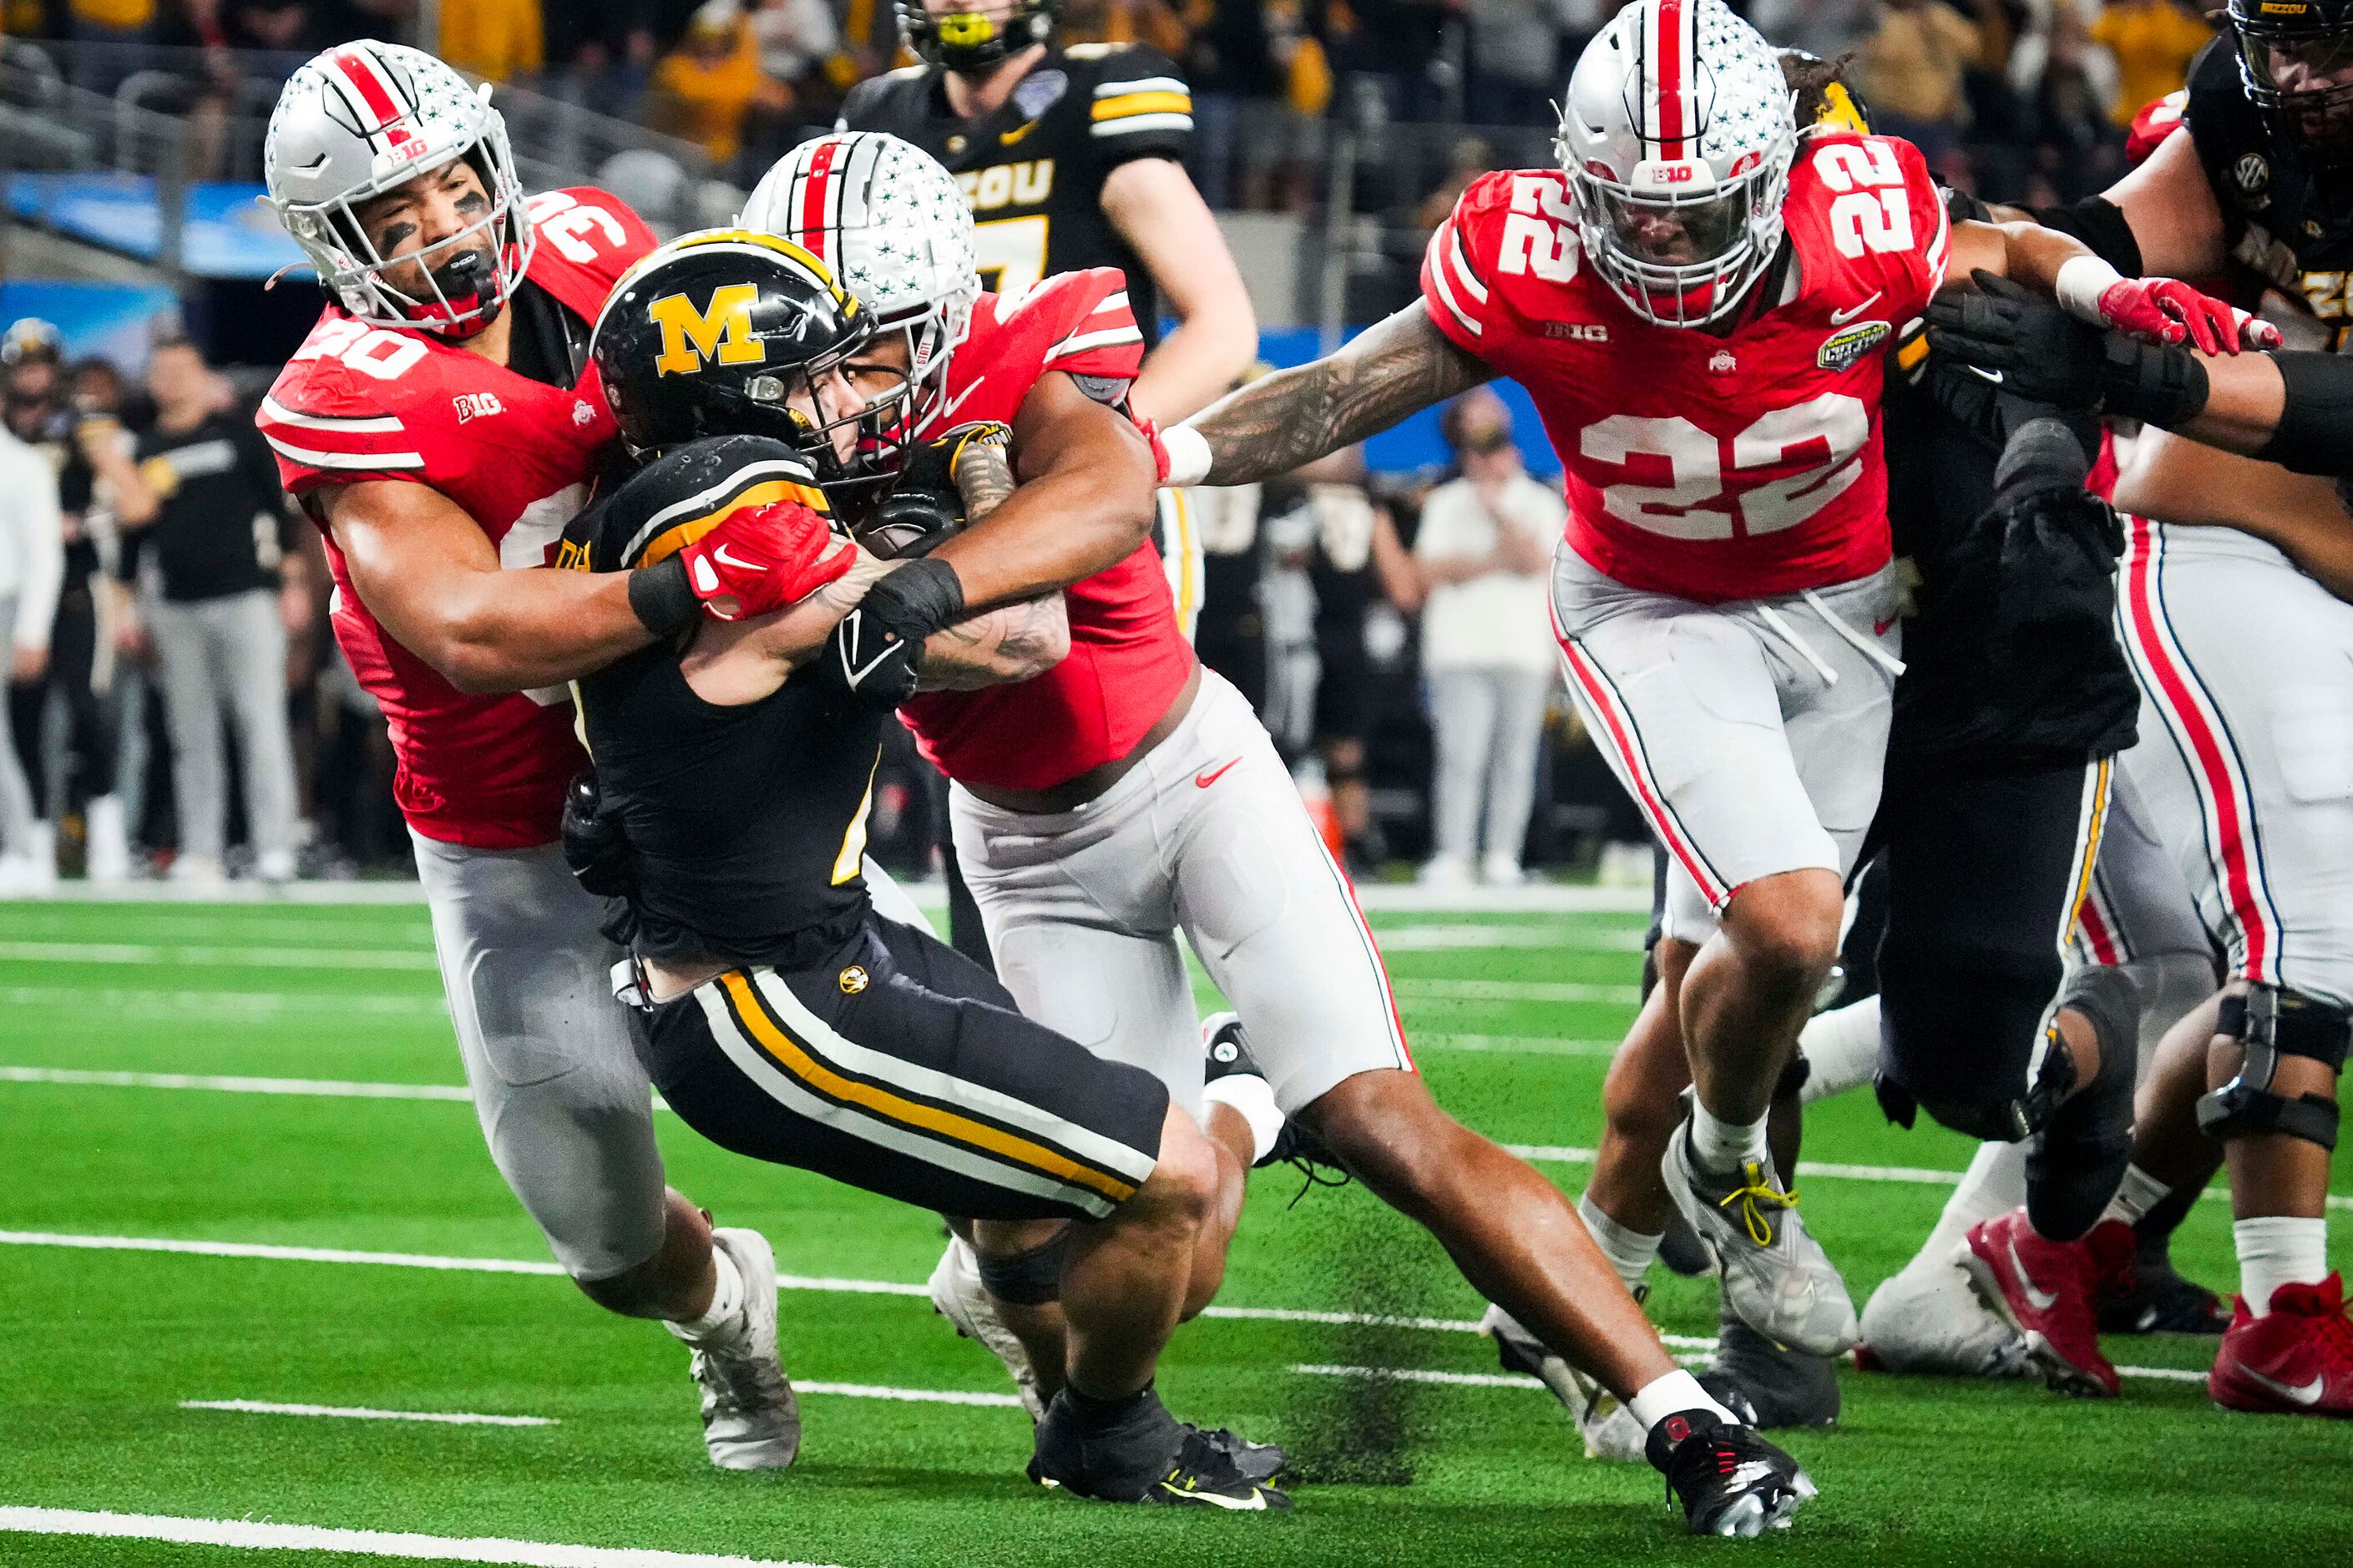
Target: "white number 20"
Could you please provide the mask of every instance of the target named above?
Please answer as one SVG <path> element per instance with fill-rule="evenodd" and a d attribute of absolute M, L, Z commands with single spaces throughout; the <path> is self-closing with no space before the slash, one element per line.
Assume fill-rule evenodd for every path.
<path fill-rule="evenodd" d="M 1869 251 L 1885 253 L 1909 251 L 1916 243 L 1907 194 L 1903 188 L 1903 172 L 1894 150 L 1884 142 L 1866 141 L 1858 142 L 1837 142 L 1821 148 L 1814 156 L 1815 170 L 1826 187 L 1840 194 L 1832 203 L 1829 214 L 1834 243 L 1841 254 L 1854 259 Z"/>
<path fill-rule="evenodd" d="M 1863 402 L 1845 394 L 1825 393 L 1802 403 L 1768 412 L 1729 439 L 1720 438 L 1682 417 L 1609 416 L 1584 429 L 1578 455 L 1594 462 L 1627 466 L 1636 456 L 1664 460 L 1668 470 L 1666 484 L 1625 482 L 1603 487 L 1603 505 L 1611 516 L 1650 531 L 1683 539 L 1731 539 L 1736 514 L 1749 536 L 1787 530 L 1811 517 L 1861 477 L 1860 453 L 1870 437 L 1870 417 Z M 1727 475 L 1767 476 L 1743 488 L 1727 483 Z M 1799 464 L 1794 471 L 1766 473 Z"/>

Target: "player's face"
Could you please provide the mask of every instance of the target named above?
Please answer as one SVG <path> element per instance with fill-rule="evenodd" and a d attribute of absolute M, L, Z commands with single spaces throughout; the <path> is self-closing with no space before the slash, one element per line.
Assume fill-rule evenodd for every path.
<path fill-rule="evenodd" d="M 881 332 L 843 362 L 807 378 L 788 395 L 787 404 L 825 430 L 837 460 L 846 471 L 855 467 L 860 441 L 871 422 L 866 416 L 902 398 L 906 389 L 909 353 L 904 335 L 896 331 Z"/>
<path fill-rule="evenodd" d="M 1715 201 L 1686 203 L 1656 203 L 1610 195 L 1607 205 L 1612 234 L 1620 247 L 1636 260 L 1660 266 L 1680 267 L 1705 263 L 1727 253 L 1739 242 L 1746 224 L 1747 193 L 1745 187 Z"/>
<path fill-rule="evenodd" d="M 496 273 L 496 255 L 491 229 L 479 226 L 491 215 L 492 200 L 473 163 L 460 157 L 363 204 L 356 211 L 363 233 L 379 258 L 391 263 L 381 275 L 385 282 L 413 300 L 433 300 L 437 282 L 444 297 L 457 300 L 486 288 Z"/>

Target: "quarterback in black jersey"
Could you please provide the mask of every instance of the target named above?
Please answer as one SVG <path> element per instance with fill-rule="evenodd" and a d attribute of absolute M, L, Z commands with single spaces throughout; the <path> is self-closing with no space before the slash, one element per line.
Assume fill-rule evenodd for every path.
<path fill-rule="evenodd" d="M 1113 266 L 1126 274 L 1131 309 L 1151 349 L 1129 397 L 1137 412 L 1165 426 L 1191 415 L 1222 393 L 1256 355 L 1256 325 L 1247 293 L 1214 220 L 1181 164 L 1194 142 L 1191 91 L 1168 57 L 1145 45 L 1052 45 L 1060 0 L 898 0 L 902 27 L 922 63 L 862 82 L 847 96 L 835 129 L 891 132 L 933 155 L 955 175 L 974 207 L 984 287 L 1011 294 L 1055 273 Z M 1176 330 L 1159 342 L 1162 310 L 1176 317 Z"/>
<path fill-rule="evenodd" d="M 839 665 L 838 628 L 884 597 L 877 586 L 931 563 L 881 558 L 828 533 L 820 472 L 838 471 L 875 432 L 897 372 L 862 357 L 871 322 L 813 256 L 786 242 L 742 232 L 709 232 L 659 248 L 622 279 L 604 309 L 591 349 L 638 470 L 566 529 L 559 565 L 624 574 L 657 566 L 745 507 L 787 508 L 821 584 L 790 605 L 657 643 L 576 682 L 579 720 L 595 764 L 566 802 L 564 849 L 584 887 L 607 900 L 607 931 L 630 951 L 631 1039 L 649 1078 L 688 1126 L 722 1146 L 972 1221 L 985 1283 L 1006 1302 L 1041 1310 L 1059 1302 L 1063 1347 L 1039 1423 L 1032 1476 L 1110 1500 L 1265 1510 L 1287 1500 L 1267 1483 L 1282 1455 L 1180 1424 L 1161 1406 L 1151 1380 L 1169 1332 L 1215 1291 L 1239 1199 L 1205 1135 L 1150 1073 L 1103 1058 L 1023 1016 L 1000 984 L 924 931 L 878 914 L 860 872 L 871 781 L 891 706 Z M 1060 658 L 1068 640 L 1013 635 L 1035 611 L 1017 604 L 959 621 L 915 658 L 918 678 L 950 686 L 1027 679 Z M 911 503 L 876 510 L 886 538 L 917 558 L 963 501 L 926 496 L 941 526 L 922 527 Z"/>

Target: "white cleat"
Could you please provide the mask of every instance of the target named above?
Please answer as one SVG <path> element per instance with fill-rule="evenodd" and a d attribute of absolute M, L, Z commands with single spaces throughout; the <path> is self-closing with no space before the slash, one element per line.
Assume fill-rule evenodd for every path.
<path fill-rule="evenodd" d="M 2039 1376 L 2025 1337 L 1984 1305 L 1961 1269 L 1940 1258 L 1921 1258 L 1882 1283 L 1866 1304 L 1861 1318 L 1862 1342 L 1855 1353 L 1858 1365 L 1897 1373 L 2003 1379 Z"/>
<path fill-rule="evenodd" d="M 1565 1406 L 1578 1426 L 1589 1458 L 1626 1461 L 1645 1459 L 1646 1431 L 1631 1411 L 1616 1397 L 1551 1351 L 1500 1307 L 1490 1304 L 1479 1323 L 1479 1331 L 1495 1341 L 1499 1361 L 1506 1370 L 1535 1377 Z"/>
<path fill-rule="evenodd" d="M 950 1321 L 961 1336 L 976 1342 L 997 1357 L 1004 1366 L 1033 1423 L 1044 1418 L 1045 1407 L 1026 1348 L 1002 1321 L 979 1276 L 977 1254 L 962 1237 L 952 1236 L 928 1282 L 929 1297 L 936 1310 Z"/>
<path fill-rule="evenodd" d="M 781 1469 L 795 1463 L 802 1435 L 795 1393 L 781 1365 L 778 1345 L 778 1298 L 774 1251 L 763 1234 L 747 1228 L 717 1228 L 712 1233 L 713 1247 L 724 1251 L 742 1277 L 746 1300 L 740 1318 L 693 1348 L 690 1372 L 699 1386 L 706 1447 L 714 1466 L 732 1470 Z"/>
<path fill-rule="evenodd" d="M 1665 1184 L 1680 1213 L 1716 1261 L 1726 1307 L 1767 1339 L 1812 1356 L 1828 1357 L 1844 1354 L 1858 1338 L 1857 1316 L 1841 1277 L 1798 1214 L 1796 1192 L 1783 1189 L 1770 1160 L 1746 1162 L 1741 1172 L 1720 1175 L 1700 1169 L 1691 1151 L 1689 1110 L 1672 1137 L 1661 1167 Z"/>

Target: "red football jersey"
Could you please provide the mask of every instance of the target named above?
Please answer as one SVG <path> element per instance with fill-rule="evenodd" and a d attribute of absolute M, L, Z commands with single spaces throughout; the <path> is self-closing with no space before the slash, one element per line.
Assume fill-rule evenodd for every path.
<path fill-rule="evenodd" d="M 424 331 L 364 326 L 332 302 L 265 397 L 256 423 L 278 456 L 284 488 L 299 497 L 327 486 L 383 479 L 422 483 L 454 500 L 481 527 L 507 568 L 544 566 L 566 522 L 586 504 L 599 465 L 618 433 L 593 363 L 571 390 L 541 384 Z M 384 629 L 353 592 L 343 558 L 330 535 L 325 549 L 334 581 L 331 623 L 359 681 L 382 705 L 398 759 L 396 797 L 413 828 L 430 838 L 485 848 L 523 848 L 556 838 L 565 784 L 586 764 L 565 690 L 490 696 L 463 694 Z M 538 237 L 527 278 L 592 324 L 617 277 L 658 242 L 634 213 L 609 194 L 584 187 L 533 196 L 528 208 Z"/>
<path fill-rule="evenodd" d="M 1783 210 L 1795 270 L 1778 302 L 1725 334 L 1651 324 L 1628 309 L 1581 257 L 1565 175 L 1554 170 L 1492 174 L 1471 186 L 1428 247 L 1421 279 L 1429 315 L 1451 341 L 1529 390 L 1566 471 L 1569 544 L 1595 568 L 1627 585 L 1710 603 L 1788 594 L 1867 575 L 1890 559 L 1881 427 L 1883 353 L 1942 283 L 1949 238 L 1946 209 L 1918 152 L 1901 140 L 1820 132 L 1801 142 Z"/>
<path fill-rule="evenodd" d="M 953 779 L 1008 789 L 1046 789 L 1127 753 L 1173 702 L 1193 669 L 1193 654 L 1178 626 L 1165 569 L 1149 540 L 1121 563 L 1065 590 L 1071 650 L 1057 667 L 1028 681 L 974 691 L 920 694 L 900 710 L 924 754 Z M 1144 347 L 1118 269 L 1098 268 L 1057 275 L 1018 293 L 980 296 L 969 334 L 950 363 L 945 401 L 934 429 L 982 418 L 1011 424 L 1032 386 L 1049 371 L 1122 384 L 1134 379 Z"/>

